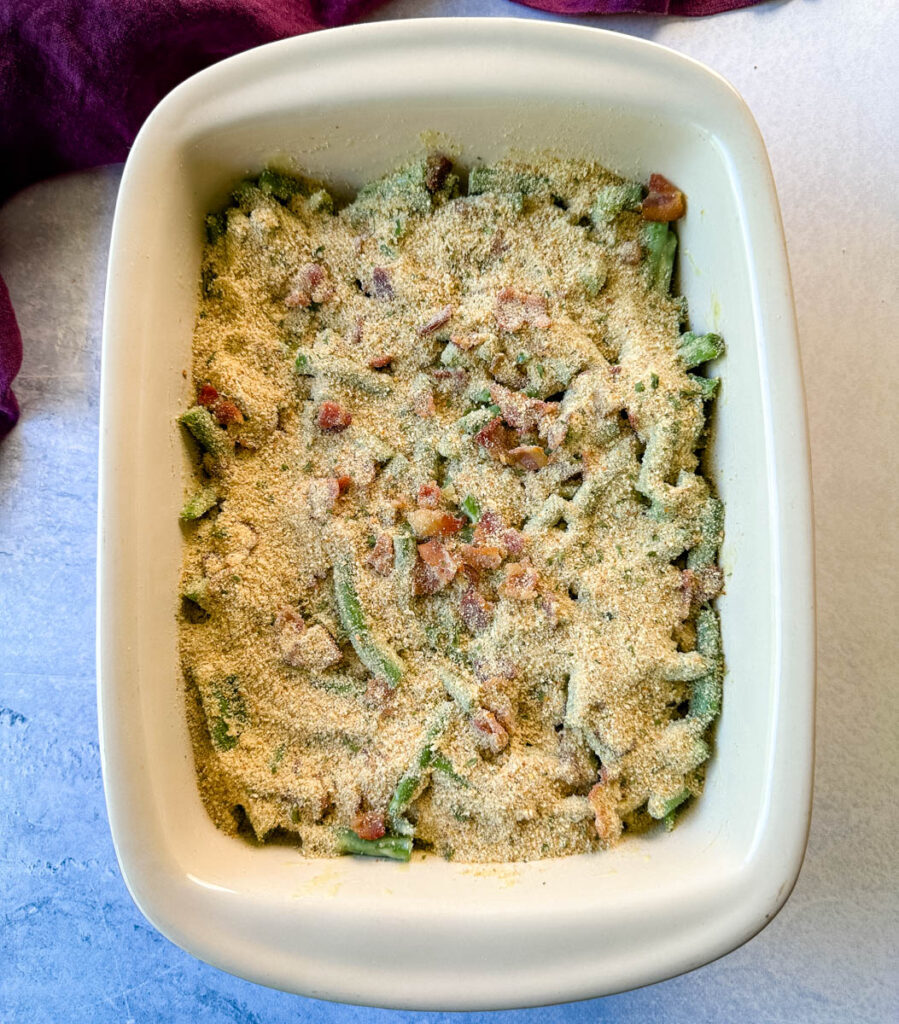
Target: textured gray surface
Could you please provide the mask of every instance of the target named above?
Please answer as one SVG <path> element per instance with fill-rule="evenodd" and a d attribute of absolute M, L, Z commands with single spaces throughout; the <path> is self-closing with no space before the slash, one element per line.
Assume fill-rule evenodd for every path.
<path fill-rule="evenodd" d="M 782 202 L 796 290 L 812 434 L 818 552 L 819 652 L 818 768 L 812 832 L 805 866 L 791 901 L 766 931 L 734 954 L 680 979 L 605 1000 L 503 1016 L 553 1022 L 879 1022 L 899 1019 L 899 987 L 895 967 L 899 830 L 892 792 L 897 772 L 897 524 L 895 276 L 899 222 L 895 166 L 897 72 L 889 43 L 897 24 L 889 6 L 795 0 L 699 22 L 610 18 L 604 25 L 656 38 L 711 64 L 743 91 L 767 139 Z M 397 1014 L 319 1003 L 265 990 L 203 965 L 164 940 L 135 909 L 117 871 L 104 810 L 96 731 L 93 652 L 98 370 L 105 256 L 119 172 L 113 169 L 55 180 L 24 192 L 0 211 L 0 268 L 10 287 L 25 339 L 25 364 L 18 385 L 24 420 L 0 451 L 0 1022 L 276 1022 L 306 1019 L 334 1024 L 376 1024 L 398 1017 L 435 1024 L 447 1015 Z M 397 0 L 383 13 L 528 13 L 501 0 Z"/>

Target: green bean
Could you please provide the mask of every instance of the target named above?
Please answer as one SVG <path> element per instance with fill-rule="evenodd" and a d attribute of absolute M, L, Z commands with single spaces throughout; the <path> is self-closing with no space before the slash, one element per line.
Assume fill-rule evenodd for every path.
<path fill-rule="evenodd" d="M 301 180 L 293 176 L 269 168 L 262 171 L 258 179 L 258 188 L 264 193 L 286 203 L 295 195 L 304 195 L 308 193 L 308 189 Z"/>
<path fill-rule="evenodd" d="M 202 449 L 214 456 L 223 456 L 231 449 L 231 441 L 226 431 L 221 429 L 208 409 L 198 405 L 189 409 L 179 418 L 179 422 L 189 430 Z"/>
<path fill-rule="evenodd" d="M 649 287 L 666 296 L 669 292 L 677 243 L 677 235 L 663 222 L 648 222 L 643 226 L 642 239 L 645 252 L 644 265 Z"/>
<path fill-rule="evenodd" d="M 318 355 L 302 349 L 296 354 L 295 369 L 298 374 L 305 376 L 320 376 L 346 387 L 377 397 L 384 397 L 392 393 L 392 386 L 382 374 L 358 369 L 350 360 L 335 356 Z"/>
<path fill-rule="evenodd" d="M 656 797 L 651 798 L 647 805 L 647 810 L 652 817 L 658 819 L 666 819 L 692 795 L 690 789 L 684 788 L 673 797 L 666 799 L 660 799 Z"/>
<path fill-rule="evenodd" d="M 481 516 L 481 509 L 477 499 L 473 494 L 468 494 L 460 504 L 460 508 L 471 523 L 477 523 Z"/>
<path fill-rule="evenodd" d="M 187 581 L 182 589 L 181 596 L 196 605 L 208 614 L 211 610 L 211 600 L 209 592 L 208 579 L 204 577 L 197 577 L 199 578 Z"/>
<path fill-rule="evenodd" d="M 425 779 L 426 772 L 432 764 L 435 756 L 434 744 L 447 727 L 451 705 L 447 705 L 438 711 L 425 736 L 424 744 L 411 765 L 402 775 L 389 802 L 387 814 L 394 832 L 404 835 L 412 835 L 414 829 L 405 817 L 405 810 L 412 801 Z"/>
<path fill-rule="evenodd" d="M 344 854 L 377 857 L 405 862 L 410 861 L 413 841 L 411 836 L 387 836 L 374 840 L 363 839 L 350 829 L 340 829 L 337 834 L 339 853 Z"/>
<path fill-rule="evenodd" d="M 191 521 L 199 519 L 215 506 L 219 499 L 217 487 L 213 485 L 205 485 L 190 498 L 184 505 L 180 513 L 180 520 L 185 521 Z"/>
<path fill-rule="evenodd" d="M 470 169 L 468 195 L 477 195 L 491 192 L 529 195 L 547 191 L 550 185 L 549 178 L 527 171 L 519 171 L 512 168 L 483 166 Z"/>
<path fill-rule="evenodd" d="M 714 398 L 720 384 L 720 378 L 712 377 L 711 378 L 699 375 L 691 374 L 687 374 L 688 378 L 696 389 L 703 400 L 710 400 Z"/>
<path fill-rule="evenodd" d="M 702 509 L 699 519 L 699 541 L 689 550 L 687 558 L 687 568 L 692 569 L 704 568 L 715 563 L 718 551 L 723 539 L 724 511 L 723 504 L 717 498 L 709 497 Z"/>
<path fill-rule="evenodd" d="M 703 363 L 719 357 L 724 351 L 724 343 L 722 337 L 716 333 L 696 334 L 690 330 L 681 335 L 678 344 L 678 358 L 685 368 L 689 369 Z"/>
<path fill-rule="evenodd" d="M 354 649 L 362 662 L 374 676 L 384 679 L 392 689 L 401 681 L 405 669 L 399 657 L 386 643 L 376 640 L 371 633 L 355 587 L 351 565 L 348 557 L 342 557 L 335 562 L 334 569 L 335 598 L 340 621 Z"/>
<path fill-rule="evenodd" d="M 718 716 L 721 706 L 724 667 L 720 626 L 717 613 L 707 604 L 700 611 L 697 618 L 697 650 L 709 666 L 709 670 L 693 682 L 689 702 L 688 717 L 696 720 L 707 726 Z"/>
<path fill-rule="evenodd" d="M 476 409 L 466 414 L 456 421 L 456 425 L 461 432 L 467 434 L 472 434 L 476 433 L 496 416 L 500 410 L 495 406 L 489 406 Z"/>
<path fill-rule="evenodd" d="M 404 524 L 399 533 L 395 534 L 393 539 L 394 555 L 394 567 L 401 606 L 405 608 L 409 607 L 413 593 L 413 572 L 417 559 L 417 542 L 408 525 Z"/>
<path fill-rule="evenodd" d="M 216 243 L 219 238 L 225 233 L 227 225 L 227 220 L 224 211 L 217 213 L 211 213 L 206 216 L 204 224 L 205 228 L 207 242 L 211 245 Z"/>
<path fill-rule="evenodd" d="M 591 218 L 595 225 L 603 225 L 611 223 L 623 210 L 639 210 L 643 195 L 643 186 L 636 182 L 624 182 L 624 183 L 608 185 L 599 190 L 591 212 Z"/>
<path fill-rule="evenodd" d="M 447 694 L 456 702 L 463 712 L 470 713 L 479 706 L 479 692 L 477 684 L 472 680 L 463 677 L 444 665 L 439 665 L 436 671 Z"/>
<path fill-rule="evenodd" d="M 456 773 L 449 759 L 441 753 L 437 753 L 433 755 L 432 764 L 433 769 L 437 770 L 446 775 L 458 784 L 466 788 L 470 788 L 470 784 L 468 780 Z"/>

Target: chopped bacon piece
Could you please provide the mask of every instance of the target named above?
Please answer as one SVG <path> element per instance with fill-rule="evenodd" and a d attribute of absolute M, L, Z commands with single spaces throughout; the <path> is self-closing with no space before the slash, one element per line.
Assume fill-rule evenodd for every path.
<path fill-rule="evenodd" d="M 499 407 L 502 418 L 513 429 L 524 432 L 538 430 L 546 420 L 553 419 L 559 415 L 559 403 L 543 401 L 495 384 L 490 387 L 491 400 Z"/>
<path fill-rule="evenodd" d="M 501 459 L 505 456 L 510 444 L 509 436 L 501 417 L 497 416 L 488 423 L 474 435 L 474 441 L 486 450 L 494 458 Z"/>
<path fill-rule="evenodd" d="M 510 450 L 507 456 L 508 463 L 532 472 L 537 471 L 547 465 L 547 456 L 544 450 L 538 446 L 519 446 Z"/>
<path fill-rule="evenodd" d="M 494 678 L 502 680 L 515 681 L 519 676 L 519 670 L 515 663 L 503 656 L 489 661 L 475 661 L 474 669 L 479 679 L 485 682 Z"/>
<path fill-rule="evenodd" d="M 382 838 L 386 833 L 386 827 L 383 815 L 372 811 L 364 812 L 360 811 L 355 818 L 353 829 L 361 840 L 376 840 Z"/>
<path fill-rule="evenodd" d="M 446 536 L 457 532 L 462 529 L 465 524 L 465 520 L 453 516 L 446 512 L 432 509 L 423 508 L 409 511 L 406 517 L 418 539 L 424 539 L 436 536 Z"/>
<path fill-rule="evenodd" d="M 504 580 L 499 589 L 501 594 L 514 600 L 521 601 L 527 601 L 533 599 L 537 593 L 537 585 L 539 580 L 536 570 L 528 563 L 523 561 L 516 563 L 509 563 L 506 567 Z"/>
<path fill-rule="evenodd" d="M 561 599 L 557 595 L 549 593 L 542 596 L 540 605 L 550 624 L 554 628 L 564 621 L 568 618 L 568 613 L 565 608 Z"/>
<path fill-rule="evenodd" d="M 321 430 L 338 432 L 347 428 L 353 420 L 351 414 L 337 403 L 332 401 L 324 401 L 319 408 L 316 423 Z"/>
<path fill-rule="evenodd" d="M 724 588 L 723 573 L 719 566 L 713 565 L 694 570 L 682 570 L 681 575 L 681 586 L 690 605 L 711 601 L 722 593 Z"/>
<path fill-rule="evenodd" d="M 436 407 L 433 395 L 428 391 L 421 391 L 415 397 L 413 405 L 413 410 L 418 417 L 425 419 L 433 417 L 436 412 Z"/>
<path fill-rule="evenodd" d="M 392 571 L 394 564 L 394 550 L 391 538 L 388 534 L 382 533 L 378 537 L 373 548 L 366 557 L 365 562 L 375 572 L 382 576 L 388 576 Z"/>
<path fill-rule="evenodd" d="M 418 335 L 425 336 L 434 332 L 447 323 L 452 316 L 453 310 L 453 306 L 446 306 L 441 310 L 430 320 L 418 328 Z"/>
<path fill-rule="evenodd" d="M 349 489 L 352 483 L 352 477 L 344 475 L 336 478 L 336 480 L 338 487 L 338 494 L 341 496 L 345 494 Z"/>
<path fill-rule="evenodd" d="M 493 605 L 477 590 L 471 586 L 462 595 L 460 606 L 460 615 L 467 628 L 474 633 L 480 632 L 488 627 L 493 611 Z"/>
<path fill-rule="evenodd" d="M 480 569 L 494 569 L 499 567 L 505 555 L 504 549 L 498 546 L 477 544 L 465 544 L 458 551 L 464 564 Z"/>
<path fill-rule="evenodd" d="M 381 369 L 389 367 L 395 357 L 391 354 L 383 354 L 385 355 L 374 356 L 368 363 L 368 367 L 372 369 Z"/>
<path fill-rule="evenodd" d="M 309 263 L 300 268 L 294 281 L 292 289 L 283 302 L 289 307 L 308 307 L 313 303 L 321 303 L 333 297 L 334 291 L 325 268 L 315 263 Z"/>
<path fill-rule="evenodd" d="M 474 530 L 474 541 L 478 544 L 488 543 L 500 545 L 507 554 L 517 555 L 523 552 L 525 544 L 525 537 L 517 530 L 507 527 L 499 515 L 491 510 L 487 510 L 482 515 Z"/>
<path fill-rule="evenodd" d="M 416 594 L 429 595 L 444 589 L 455 577 L 457 570 L 457 564 L 445 546 L 437 540 L 431 540 L 418 546 L 418 553 L 422 561 L 416 565 L 413 576 L 413 586 Z"/>
<path fill-rule="evenodd" d="M 306 628 L 305 623 L 301 615 L 294 609 L 288 606 L 285 606 L 280 609 L 275 618 L 275 625 L 281 632 L 290 631 L 297 634 L 302 633 Z"/>
<path fill-rule="evenodd" d="M 363 338 L 363 333 L 364 317 L 358 317 L 355 321 L 349 337 L 349 342 L 354 345 L 357 345 L 361 343 Z"/>
<path fill-rule="evenodd" d="M 442 491 L 439 485 L 433 482 L 429 482 L 420 486 L 418 492 L 417 499 L 419 507 L 427 509 L 435 509 L 439 507 L 442 496 Z"/>
<path fill-rule="evenodd" d="M 322 625 L 315 624 L 298 635 L 286 631 L 281 634 L 281 648 L 282 660 L 291 666 L 319 672 L 339 662 L 342 657 L 342 653 L 332 637 Z"/>
<path fill-rule="evenodd" d="M 432 376 L 440 389 L 455 395 L 461 395 L 468 383 L 468 374 L 466 370 L 459 368 L 442 368 L 433 370 Z"/>
<path fill-rule="evenodd" d="M 434 193 L 440 190 L 445 183 L 453 167 L 451 160 L 443 154 L 432 154 L 427 159 L 425 173 L 425 186 L 429 192 Z"/>
<path fill-rule="evenodd" d="M 546 311 L 546 301 L 543 296 L 521 292 L 514 288 L 506 287 L 497 294 L 494 315 L 497 325 L 502 331 L 516 332 L 526 325 L 531 325 L 538 328 L 549 328 L 551 321 Z"/>
<path fill-rule="evenodd" d="M 597 834 L 603 846 L 611 846 L 620 838 L 622 831 L 622 822 L 616 806 L 620 797 L 620 788 L 618 783 L 603 781 L 601 775 L 601 781 L 592 787 L 588 795 L 588 799 L 595 816 L 595 825 Z"/>
<path fill-rule="evenodd" d="M 498 754 L 509 745 L 509 734 L 491 711 L 481 708 L 471 716 L 471 724 L 477 743 L 494 755 Z"/>
<path fill-rule="evenodd" d="M 219 400 L 215 406 L 214 412 L 218 422 L 224 425 L 244 423 L 244 418 L 243 413 L 235 403 L 227 400 Z"/>
<path fill-rule="evenodd" d="M 198 404 L 207 408 L 214 407 L 219 398 L 219 393 L 215 387 L 207 383 L 202 386 L 199 390 L 197 400 Z"/>
<path fill-rule="evenodd" d="M 641 210 L 642 216 L 645 220 L 664 222 L 674 221 L 682 217 L 686 211 L 684 194 L 674 186 L 670 181 L 660 174 L 652 174 L 650 178 L 648 195 L 643 201 Z"/>
<path fill-rule="evenodd" d="M 379 300 L 389 300 L 393 298 L 395 293 L 392 284 L 389 271 L 382 267 L 374 267 L 372 273 L 372 286 L 375 298 Z"/>
<path fill-rule="evenodd" d="M 482 570 L 479 568 L 463 561 L 460 569 L 465 578 L 472 584 L 476 586 L 480 584 L 482 576 Z"/>
<path fill-rule="evenodd" d="M 555 451 L 563 444 L 567 436 L 569 428 L 569 424 L 562 420 L 557 419 L 546 426 L 544 430 L 541 424 L 541 436 L 545 438 L 548 447 L 550 451 Z"/>

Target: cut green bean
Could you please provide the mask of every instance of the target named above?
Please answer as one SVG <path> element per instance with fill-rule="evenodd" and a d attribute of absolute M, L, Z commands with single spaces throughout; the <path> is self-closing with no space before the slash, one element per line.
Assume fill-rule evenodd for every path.
<path fill-rule="evenodd" d="M 199 577 L 187 582 L 181 592 L 181 596 L 196 605 L 208 614 L 211 610 L 211 601 L 209 591 L 208 579 L 204 577 Z"/>
<path fill-rule="evenodd" d="M 681 335 L 678 345 L 678 356 L 681 363 L 688 369 L 718 357 L 724 352 L 724 343 L 722 338 L 719 334 L 711 332 L 703 334 L 699 334 L 689 331 Z"/>
<path fill-rule="evenodd" d="M 470 788 L 470 784 L 468 780 L 456 773 L 449 759 L 444 755 L 440 753 L 436 753 L 433 757 L 432 762 L 433 769 L 439 771 L 447 776 L 457 783 L 465 788 Z"/>
<path fill-rule="evenodd" d="M 599 190 L 591 211 L 591 218 L 596 226 L 609 224 L 624 210 L 639 210 L 643 195 L 643 186 L 636 182 L 624 182 L 624 183 L 608 185 Z"/>
<path fill-rule="evenodd" d="M 188 429 L 203 450 L 214 456 L 221 456 L 227 454 L 231 449 L 231 441 L 226 431 L 221 429 L 208 409 L 198 405 L 189 409 L 179 418 L 179 422 Z"/>
<path fill-rule="evenodd" d="M 644 264 L 648 286 L 666 296 L 669 292 L 673 270 L 677 241 L 675 233 L 663 222 L 648 222 L 643 226 L 642 239 L 645 255 Z"/>
<path fill-rule="evenodd" d="M 383 374 L 358 369 L 351 360 L 335 356 L 314 354 L 308 350 L 300 349 L 295 359 L 295 369 L 298 374 L 305 376 L 321 376 L 340 385 L 377 397 L 384 397 L 392 393 L 392 385 L 385 379 Z"/>
<path fill-rule="evenodd" d="M 350 829 L 340 829 L 337 834 L 339 850 L 341 854 L 357 855 L 382 858 L 405 862 L 409 861 L 411 857 L 413 841 L 411 836 L 387 836 L 374 840 L 363 839 Z"/>
<path fill-rule="evenodd" d="M 719 499 L 710 496 L 703 506 L 699 520 L 699 540 L 688 553 L 686 566 L 690 569 L 699 569 L 715 564 L 719 548 L 723 539 L 724 523 L 724 510 L 723 505 Z"/>
<path fill-rule="evenodd" d="M 477 523 L 481 516 L 481 509 L 477 499 L 473 494 L 468 494 L 463 500 L 459 506 L 471 523 Z"/>
<path fill-rule="evenodd" d="M 700 396 L 705 400 L 710 400 L 714 398 L 720 384 L 720 378 L 714 377 L 707 377 L 688 373 L 688 377 L 697 390 Z"/>
<path fill-rule="evenodd" d="M 387 644 L 374 638 L 371 633 L 355 587 L 351 565 L 348 558 L 342 557 L 334 564 L 334 578 L 335 598 L 340 621 L 354 649 L 362 662 L 374 676 L 385 680 L 392 689 L 402 680 L 404 668 L 401 659 Z"/>
<path fill-rule="evenodd" d="M 282 202 L 288 202 L 293 196 L 305 194 L 309 191 L 300 179 L 273 169 L 266 169 L 258 177 L 258 188 L 266 194 L 274 197 Z"/>
<path fill-rule="evenodd" d="M 193 521 L 199 519 L 215 506 L 219 498 L 217 488 L 213 485 L 206 485 L 189 498 L 180 512 L 180 520 L 185 521 Z"/>
<path fill-rule="evenodd" d="M 692 685 L 689 703 L 688 717 L 697 720 L 705 726 L 711 723 L 720 713 L 724 667 L 720 626 L 717 613 L 707 604 L 699 612 L 696 625 L 697 637 L 697 649 L 709 667 L 707 673 L 695 680 Z"/>
<path fill-rule="evenodd" d="M 426 779 L 426 775 L 433 762 L 436 752 L 433 747 L 447 727 L 451 705 L 447 705 L 437 713 L 425 736 L 424 744 L 412 764 L 402 775 L 395 789 L 388 806 L 388 819 L 394 832 L 403 835 L 412 835 L 414 829 L 405 817 L 405 811 Z"/>

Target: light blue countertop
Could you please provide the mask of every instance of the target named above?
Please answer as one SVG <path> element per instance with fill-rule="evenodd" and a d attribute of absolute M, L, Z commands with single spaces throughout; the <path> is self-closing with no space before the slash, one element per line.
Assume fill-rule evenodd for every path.
<path fill-rule="evenodd" d="M 896 361 L 896 241 L 899 230 L 895 192 L 896 68 L 888 42 L 889 6 L 792 1 L 702 21 L 607 19 L 605 26 L 648 35 L 709 62 L 744 92 L 767 140 L 784 209 L 802 338 L 814 460 L 820 629 L 818 756 L 815 809 L 807 859 L 794 895 L 774 922 L 749 944 L 713 964 L 661 985 L 592 1002 L 501 1015 L 504 1019 L 579 1024 L 589 1022 L 875 1022 L 899 1020 L 897 828 L 897 568 Z M 177 948 L 150 927 L 131 901 L 116 866 L 103 800 L 95 710 L 94 635 L 98 383 L 102 294 L 108 238 L 120 171 L 114 168 L 63 178 L 28 189 L 0 210 L 0 270 L 9 284 L 24 336 L 26 361 L 16 389 L 24 409 L 21 423 L 0 450 L 0 1023 L 123 1024 L 130 1021 L 265 1024 L 301 1020 L 337 1024 L 443 1020 L 446 1014 L 395 1013 L 327 1004 L 267 990 L 208 967 Z M 501 1 L 397 0 L 379 15 L 528 12 Z"/>

